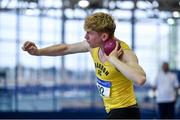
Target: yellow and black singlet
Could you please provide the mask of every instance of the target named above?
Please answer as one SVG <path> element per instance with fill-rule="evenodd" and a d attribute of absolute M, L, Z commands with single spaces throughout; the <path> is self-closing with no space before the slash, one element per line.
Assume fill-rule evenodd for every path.
<path fill-rule="evenodd" d="M 97 85 L 99 92 L 103 99 L 106 111 L 108 113 L 110 110 L 118 108 L 122 108 L 130 106 L 136 104 L 136 99 L 133 86 L 133 82 L 125 77 L 124 75 L 113 66 L 111 65 L 109 61 L 107 61 L 104 63 L 103 64 L 99 58 L 99 52 L 100 48 L 98 47 L 92 49 L 91 54 L 94 61 L 96 74 L 97 78 Z M 125 50 L 126 48 L 126 50 L 130 49 L 128 45 L 124 42 L 123 41 L 119 41 L 122 49 Z"/>

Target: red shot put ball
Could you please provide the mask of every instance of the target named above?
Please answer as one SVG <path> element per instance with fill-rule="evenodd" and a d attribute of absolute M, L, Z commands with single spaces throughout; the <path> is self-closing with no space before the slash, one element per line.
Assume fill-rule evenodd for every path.
<path fill-rule="evenodd" d="M 103 48 L 106 55 L 108 55 L 115 49 L 116 45 L 116 40 L 110 39 L 108 40 L 106 40 L 103 45 Z M 120 48 L 120 44 L 118 44 L 118 51 Z"/>

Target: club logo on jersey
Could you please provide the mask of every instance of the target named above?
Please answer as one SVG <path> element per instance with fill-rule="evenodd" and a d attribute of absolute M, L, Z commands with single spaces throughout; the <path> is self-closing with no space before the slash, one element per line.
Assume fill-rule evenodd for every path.
<path fill-rule="evenodd" d="M 109 73 L 103 65 L 99 63 L 95 63 L 95 68 L 98 68 L 98 72 L 97 72 L 101 77 L 103 72 L 106 76 L 109 74 Z"/>

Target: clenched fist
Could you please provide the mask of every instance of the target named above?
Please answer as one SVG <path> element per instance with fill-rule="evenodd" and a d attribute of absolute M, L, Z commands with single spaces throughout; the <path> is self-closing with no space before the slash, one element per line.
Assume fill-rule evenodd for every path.
<path fill-rule="evenodd" d="M 22 47 L 23 50 L 28 52 L 29 54 L 34 55 L 38 55 L 38 49 L 36 45 L 35 44 L 35 43 L 28 41 L 26 41 Z"/>

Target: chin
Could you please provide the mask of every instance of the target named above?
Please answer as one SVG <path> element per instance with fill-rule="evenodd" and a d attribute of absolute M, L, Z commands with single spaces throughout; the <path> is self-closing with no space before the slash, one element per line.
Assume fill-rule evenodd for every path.
<path fill-rule="evenodd" d="M 94 48 L 95 48 L 97 47 L 91 46 L 89 47 Z"/>
<path fill-rule="evenodd" d="M 88 45 L 92 48 L 94 48 L 96 47 L 90 44 Z"/>

